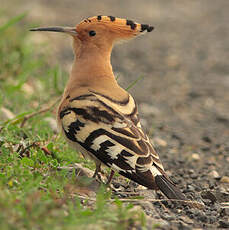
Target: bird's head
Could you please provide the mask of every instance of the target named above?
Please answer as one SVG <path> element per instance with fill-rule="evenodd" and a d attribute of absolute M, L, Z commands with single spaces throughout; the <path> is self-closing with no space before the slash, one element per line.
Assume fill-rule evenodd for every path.
<path fill-rule="evenodd" d="M 82 21 L 74 27 L 57 27 L 35 28 L 30 31 L 42 31 L 61 32 L 69 34 L 74 38 L 73 46 L 74 46 L 75 53 L 79 55 L 80 51 L 84 50 L 88 51 L 88 49 L 98 51 L 103 52 L 110 52 L 114 43 L 119 41 L 131 39 L 132 38 L 145 33 L 146 32 L 151 32 L 153 29 L 153 27 L 146 24 L 142 24 L 136 23 L 131 20 L 124 19 L 118 18 L 111 16 L 97 16 L 91 17 L 86 19 Z"/>

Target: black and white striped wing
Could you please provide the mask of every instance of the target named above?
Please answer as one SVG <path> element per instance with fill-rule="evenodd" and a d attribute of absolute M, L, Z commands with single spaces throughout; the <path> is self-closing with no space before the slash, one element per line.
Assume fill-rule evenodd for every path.
<path fill-rule="evenodd" d="M 129 95 L 124 101 L 116 101 L 104 95 L 94 92 L 89 93 L 69 100 L 69 106 L 61 111 L 59 116 L 61 121 L 62 127 L 67 138 L 71 143 L 75 143 L 83 149 L 100 161 L 122 175 L 135 181 L 149 188 L 155 188 L 154 181 L 154 176 L 163 174 L 164 170 L 157 154 L 150 143 L 148 138 L 142 131 L 138 116 L 136 105 L 133 98 Z"/>

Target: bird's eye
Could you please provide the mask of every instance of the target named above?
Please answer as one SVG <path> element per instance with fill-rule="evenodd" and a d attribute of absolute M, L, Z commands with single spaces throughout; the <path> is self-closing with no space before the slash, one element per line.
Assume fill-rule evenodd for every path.
<path fill-rule="evenodd" d="M 91 36 L 95 36 L 96 34 L 96 32 L 92 30 L 90 31 L 89 32 L 90 37 Z"/>

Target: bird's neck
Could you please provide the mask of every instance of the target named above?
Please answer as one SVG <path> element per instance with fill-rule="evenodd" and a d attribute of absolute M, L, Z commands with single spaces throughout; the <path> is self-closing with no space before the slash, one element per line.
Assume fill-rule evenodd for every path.
<path fill-rule="evenodd" d="M 112 49 L 112 45 L 105 47 L 101 48 L 94 46 L 96 45 L 85 44 L 87 45 L 82 45 L 79 47 L 74 47 L 73 45 L 75 55 L 74 62 L 73 64 L 71 73 L 70 78 L 76 84 L 94 84 L 96 80 L 97 81 L 109 78 L 110 79 L 114 79 L 114 75 L 112 69 L 111 63 L 110 62 L 110 58 Z"/>
<path fill-rule="evenodd" d="M 80 88 L 94 88 L 97 86 L 103 86 L 113 84 L 117 84 L 115 79 L 110 61 L 111 49 L 106 51 L 95 49 L 89 47 L 79 50 L 75 52 L 75 56 L 67 86 L 65 90 L 65 94 L 68 92 L 75 91 Z"/>
<path fill-rule="evenodd" d="M 87 84 L 92 83 L 92 84 L 96 81 L 108 78 L 114 78 L 114 76 L 112 68 L 110 61 L 110 54 L 104 53 L 105 54 L 93 53 L 83 54 L 80 58 L 75 57 L 75 59 L 72 68 L 71 75 L 70 77 L 75 80 L 75 82 L 82 84 Z"/>
<path fill-rule="evenodd" d="M 111 52 L 112 48 L 104 50 L 93 49 L 93 47 L 88 48 L 75 50 L 75 56 L 74 61 L 69 79 L 64 93 L 63 98 L 67 97 L 69 95 L 72 97 L 76 97 L 77 95 L 87 91 L 94 91 L 99 92 L 105 95 L 109 95 L 113 92 L 117 100 L 127 97 L 128 93 L 119 86 L 115 78 L 110 61 Z"/>
<path fill-rule="evenodd" d="M 88 52 L 75 52 L 75 57 L 74 61 L 68 82 L 65 89 L 59 109 L 66 106 L 66 102 L 65 98 L 73 98 L 83 94 L 87 94 L 87 93 L 92 91 L 106 95 L 115 100 L 120 101 L 128 97 L 128 93 L 118 85 L 118 84 L 113 73 L 111 63 L 110 64 L 111 48 L 110 51 L 104 52 L 92 52 L 92 50 L 88 50 Z"/>

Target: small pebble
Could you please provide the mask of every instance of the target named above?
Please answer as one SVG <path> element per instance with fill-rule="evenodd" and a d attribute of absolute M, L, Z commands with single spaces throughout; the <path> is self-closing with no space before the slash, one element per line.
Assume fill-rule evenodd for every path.
<path fill-rule="evenodd" d="M 168 221 L 174 220 L 175 218 L 174 217 L 170 215 L 165 213 L 162 218 Z"/>
<path fill-rule="evenodd" d="M 229 183 L 229 177 L 227 176 L 223 176 L 220 180 L 221 183 Z"/>
<path fill-rule="evenodd" d="M 217 198 L 216 197 L 212 192 L 208 191 L 204 191 L 201 193 L 201 197 L 204 199 L 212 200 L 211 201 L 212 203 L 216 202 Z"/>
<path fill-rule="evenodd" d="M 228 221 L 220 220 L 219 223 L 219 227 L 224 228 L 229 228 L 229 222 Z"/>
<path fill-rule="evenodd" d="M 192 174 L 190 177 L 193 179 L 197 179 L 198 177 L 198 175 L 196 174 Z"/>
<path fill-rule="evenodd" d="M 187 185 L 187 189 L 189 192 L 194 191 L 195 191 L 195 190 L 194 186 L 190 185 Z"/>
<path fill-rule="evenodd" d="M 181 216 L 180 219 L 184 222 L 188 224 L 193 224 L 193 220 L 191 219 L 187 216 Z"/>
<path fill-rule="evenodd" d="M 190 174 L 192 174 L 196 172 L 192 169 L 189 169 L 188 172 Z"/>
<path fill-rule="evenodd" d="M 200 160 L 200 158 L 199 154 L 195 153 L 192 154 L 192 159 L 196 161 Z"/>
<path fill-rule="evenodd" d="M 209 218 L 211 224 L 212 224 L 216 222 L 217 220 L 216 216 L 212 216 L 210 217 Z"/>
<path fill-rule="evenodd" d="M 215 179 L 221 178 L 220 177 L 219 173 L 215 170 L 214 170 L 212 171 L 208 174 L 208 175 Z"/>
<path fill-rule="evenodd" d="M 229 216 L 229 208 L 222 208 L 220 212 L 220 216 L 222 217 Z"/>
<path fill-rule="evenodd" d="M 197 219 L 199 219 L 201 221 L 206 223 L 208 219 L 206 215 L 202 214 L 200 216 L 199 215 Z"/>

